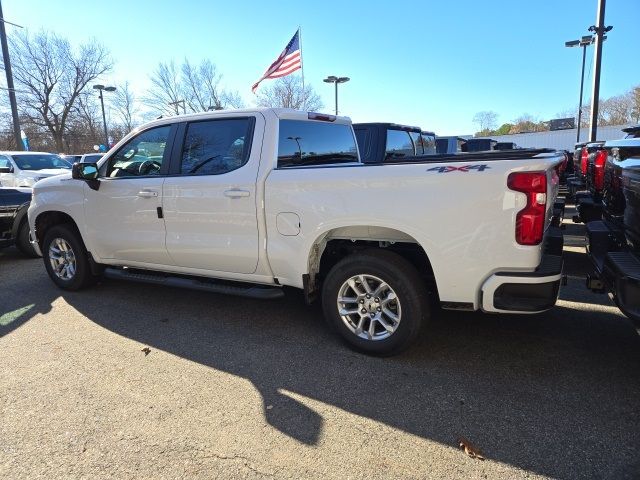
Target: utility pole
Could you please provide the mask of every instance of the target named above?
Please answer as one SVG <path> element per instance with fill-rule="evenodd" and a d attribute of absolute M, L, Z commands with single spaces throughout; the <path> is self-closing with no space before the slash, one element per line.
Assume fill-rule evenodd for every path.
<path fill-rule="evenodd" d="M 612 26 L 604 27 L 606 0 L 598 0 L 597 20 L 596 18 L 597 25 L 592 25 L 588 30 L 595 33 L 595 50 L 593 84 L 590 123 L 590 130 L 589 141 L 597 141 L 597 128 L 599 100 L 600 79 L 602 52 L 602 46 L 604 39 L 604 34 L 612 29 Z"/>
<path fill-rule="evenodd" d="M 16 144 L 16 149 L 19 151 L 23 150 L 16 99 L 11 67 L 4 20 L 1 3 L 0 0 L 0 39 L 8 90 L 11 110 L 12 112 L 13 126 L 14 136 Z"/>
<path fill-rule="evenodd" d="M 177 115 L 179 115 L 179 111 L 178 107 L 181 105 L 183 109 L 183 114 L 186 114 L 186 105 L 185 100 L 176 100 L 175 102 L 171 102 L 167 105 L 174 107 L 176 116 Z"/>

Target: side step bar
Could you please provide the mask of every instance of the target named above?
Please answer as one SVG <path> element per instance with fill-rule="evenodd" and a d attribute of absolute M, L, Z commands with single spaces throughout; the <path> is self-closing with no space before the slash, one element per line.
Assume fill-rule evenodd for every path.
<path fill-rule="evenodd" d="M 171 276 L 162 273 L 158 273 L 136 270 L 107 267 L 104 271 L 104 276 L 111 279 L 119 280 L 123 280 L 160 285 L 177 288 L 182 288 L 231 295 L 261 299 L 276 299 L 284 297 L 284 293 L 281 288 L 277 287 L 261 286 L 250 284 L 238 283 L 234 285 L 233 282 L 226 283 L 200 280 L 196 278 Z"/>

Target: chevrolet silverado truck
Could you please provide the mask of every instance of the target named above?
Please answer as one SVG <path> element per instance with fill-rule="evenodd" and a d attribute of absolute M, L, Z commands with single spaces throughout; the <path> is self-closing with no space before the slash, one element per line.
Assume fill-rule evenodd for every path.
<path fill-rule="evenodd" d="M 516 313 L 536 313 L 554 306 L 562 274 L 562 233 L 550 226 L 553 204 L 559 187 L 555 168 L 563 157 L 551 151 L 488 152 L 462 155 L 455 161 L 451 155 L 421 157 L 413 162 L 363 164 L 350 119 L 322 114 L 270 108 L 212 112 L 159 119 L 132 131 L 97 163 L 75 163 L 71 173 L 35 183 L 29 218 L 33 246 L 43 254 L 47 274 L 61 289 L 78 290 L 103 277 L 267 299 L 283 297 L 283 286 L 300 288 L 309 303 L 319 299 L 327 320 L 352 347 L 371 354 L 388 355 L 401 351 L 415 339 L 433 304 L 456 310 Z"/>
<path fill-rule="evenodd" d="M 583 185 L 584 190 L 576 192 L 574 195 L 577 214 L 572 220 L 576 223 L 588 223 L 588 222 L 601 219 L 602 215 L 602 193 L 604 186 L 604 170 L 607 158 L 607 153 L 604 147 L 603 141 L 585 143 L 581 151 L 580 168 Z"/>
<path fill-rule="evenodd" d="M 405 161 L 414 161 L 416 156 L 431 155 L 436 154 L 435 139 L 435 133 L 422 131 L 420 128 L 392 123 L 358 123 L 353 124 L 361 160 L 364 164 Z"/>
<path fill-rule="evenodd" d="M 603 175 L 603 192 L 602 196 L 603 212 L 602 220 L 587 222 L 587 251 L 594 267 L 594 273 L 587 277 L 587 287 L 596 292 L 608 292 L 623 313 L 640 327 L 640 125 L 624 129 L 627 134 L 625 139 L 605 142 L 604 147 L 607 157 Z"/>

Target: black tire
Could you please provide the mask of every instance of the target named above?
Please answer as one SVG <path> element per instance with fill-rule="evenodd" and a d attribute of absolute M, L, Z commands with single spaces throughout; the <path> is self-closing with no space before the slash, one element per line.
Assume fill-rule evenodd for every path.
<path fill-rule="evenodd" d="M 79 290 L 95 283 L 96 277 L 92 275 L 86 249 L 82 240 L 74 227 L 67 224 L 61 224 L 50 228 L 45 234 L 42 246 L 42 250 L 45 267 L 52 281 L 59 287 L 63 289 L 72 291 Z M 58 238 L 62 239 L 71 247 L 75 260 L 75 272 L 72 278 L 66 279 L 60 278 L 54 271 L 49 255 L 49 250 L 52 243 Z"/>
<path fill-rule="evenodd" d="M 38 256 L 30 242 L 29 233 L 29 225 L 26 219 L 23 219 L 18 229 L 17 236 L 15 242 L 16 246 L 21 253 L 26 256 L 32 258 L 37 258 Z"/>
<path fill-rule="evenodd" d="M 417 337 L 422 326 L 428 319 L 430 315 L 427 286 L 414 267 L 402 257 L 392 252 L 381 250 L 368 250 L 361 253 L 353 254 L 339 261 L 330 271 L 324 280 L 322 294 L 322 303 L 325 318 L 330 325 L 335 328 L 349 345 L 357 350 L 371 355 L 384 356 L 394 355 L 408 348 Z M 364 338 L 351 330 L 339 312 L 338 301 L 340 290 L 349 279 L 359 275 L 366 275 L 376 277 L 386 283 L 396 295 L 401 309 L 400 319 L 395 330 L 388 337 L 376 340 Z M 357 319 L 361 316 L 358 312 L 350 317 Z M 368 308 L 376 307 L 369 304 Z M 375 316 L 375 310 L 370 310 Z M 360 335 L 367 334 L 361 331 Z M 383 326 L 378 324 L 378 329 Z M 386 334 L 382 329 L 382 335 Z"/>
<path fill-rule="evenodd" d="M 622 305 L 620 301 L 618 296 L 614 293 L 612 296 L 614 302 L 619 309 L 628 319 L 632 321 L 637 329 L 640 329 L 640 316 L 634 314 L 626 310 Z"/>

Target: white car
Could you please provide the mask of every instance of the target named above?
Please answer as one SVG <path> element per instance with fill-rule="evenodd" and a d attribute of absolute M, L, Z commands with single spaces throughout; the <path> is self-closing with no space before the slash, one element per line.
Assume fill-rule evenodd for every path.
<path fill-rule="evenodd" d="M 132 131 L 97 163 L 76 163 L 71 173 L 37 182 L 28 213 L 31 235 L 35 250 L 44 254 L 45 267 L 52 281 L 62 289 L 77 290 L 94 282 L 99 276 L 257 298 L 276 298 L 283 295 L 282 285 L 301 288 L 309 302 L 319 297 L 328 322 L 355 348 L 372 354 L 393 354 L 408 346 L 430 315 L 430 304 L 457 310 L 520 313 L 540 312 L 554 306 L 562 276 L 562 231 L 550 225 L 559 182 L 556 170 L 565 156 L 550 150 L 501 151 L 423 156 L 407 163 L 362 164 L 351 122 L 345 117 L 270 108 L 212 112 L 159 119 Z"/>
<path fill-rule="evenodd" d="M 81 163 L 94 163 L 99 161 L 104 155 L 103 153 L 89 153 L 87 154 L 83 154 L 81 157 L 78 161 Z"/>
<path fill-rule="evenodd" d="M 36 182 L 45 178 L 70 172 L 72 164 L 58 155 L 42 152 L 9 152 L 0 152 L 0 186 L 7 187 L 32 187 Z"/>

